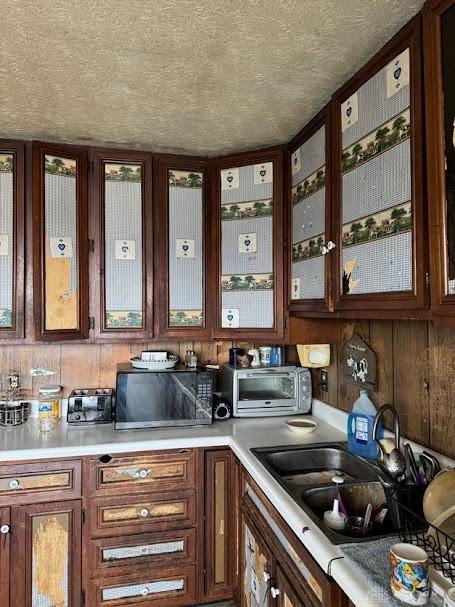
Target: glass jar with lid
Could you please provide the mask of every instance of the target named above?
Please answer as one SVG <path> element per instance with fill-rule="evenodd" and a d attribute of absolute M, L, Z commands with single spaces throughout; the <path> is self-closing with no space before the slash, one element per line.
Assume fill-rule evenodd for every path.
<path fill-rule="evenodd" d="M 54 385 L 39 387 L 38 415 L 40 430 L 42 432 L 47 432 L 51 431 L 56 427 L 61 415 L 61 386 Z"/>

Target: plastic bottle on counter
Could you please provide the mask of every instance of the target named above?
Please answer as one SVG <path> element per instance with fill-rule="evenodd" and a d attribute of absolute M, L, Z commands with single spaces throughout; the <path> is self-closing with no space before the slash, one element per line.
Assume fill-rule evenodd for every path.
<path fill-rule="evenodd" d="M 51 432 L 57 425 L 61 415 L 61 386 L 44 386 L 39 389 L 38 414 L 40 432 Z"/>
<path fill-rule="evenodd" d="M 378 445 L 372 436 L 372 432 L 374 421 L 376 414 L 376 409 L 369 397 L 367 389 L 360 389 L 360 394 L 353 406 L 352 411 L 348 418 L 348 425 L 347 429 L 348 439 L 348 448 L 351 453 L 360 456 L 370 459 L 376 459 L 378 455 Z M 383 435 L 382 423 L 379 423 L 377 431 L 377 440 L 381 439 Z"/>

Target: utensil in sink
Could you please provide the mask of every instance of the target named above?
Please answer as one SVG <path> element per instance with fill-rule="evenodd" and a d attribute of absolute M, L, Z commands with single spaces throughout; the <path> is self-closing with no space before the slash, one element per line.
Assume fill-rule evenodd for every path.
<path fill-rule="evenodd" d="M 405 453 L 406 458 L 409 463 L 409 478 L 414 484 L 418 484 L 419 478 L 419 474 L 418 469 L 413 451 L 411 446 L 408 442 L 404 447 Z"/>
<path fill-rule="evenodd" d="M 363 529 L 363 535 L 366 535 L 367 532 L 370 524 L 371 515 L 372 511 L 372 505 L 370 501 L 367 506 L 364 518 Z"/>
<path fill-rule="evenodd" d="M 379 445 L 380 453 L 380 459 L 378 460 L 378 464 L 384 472 L 388 474 L 393 480 L 398 481 L 404 477 L 406 470 L 406 463 L 403 455 L 400 450 L 400 421 L 398 412 L 391 404 L 384 404 L 378 411 L 375 418 L 373 426 L 373 437 Z M 377 438 L 377 429 L 381 418 L 385 411 L 389 410 L 392 412 L 394 421 L 395 448 L 388 454 L 386 450 Z"/>

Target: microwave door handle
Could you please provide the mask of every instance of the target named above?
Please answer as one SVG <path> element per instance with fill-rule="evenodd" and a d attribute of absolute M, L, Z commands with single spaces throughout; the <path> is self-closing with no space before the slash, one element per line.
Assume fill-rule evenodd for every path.
<path fill-rule="evenodd" d="M 251 378 L 255 378 L 267 376 L 282 377 L 289 377 L 294 374 L 292 374 L 288 372 L 281 372 L 274 371 L 270 372 L 254 373 L 249 373 L 245 375 L 239 375 L 240 380 L 243 377 Z"/>

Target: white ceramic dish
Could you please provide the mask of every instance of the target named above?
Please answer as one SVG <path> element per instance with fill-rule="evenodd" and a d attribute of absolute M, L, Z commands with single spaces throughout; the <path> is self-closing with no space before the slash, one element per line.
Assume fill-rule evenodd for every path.
<path fill-rule="evenodd" d="M 298 418 L 290 419 L 285 422 L 286 427 L 294 432 L 301 434 L 307 434 L 312 432 L 318 427 L 318 423 L 316 421 L 301 417 L 302 418 Z"/>
<path fill-rule="evenodd" d="M 169 355 L 167 361 L 142 361 L 140 357 L 134 357 L 130 359 L 132 364 L 133 368 L 139 369 L 143 369 L 151 371 L 157 371 L 169 369 L 174 368 L 180 359 L 175 355 Z"/>

